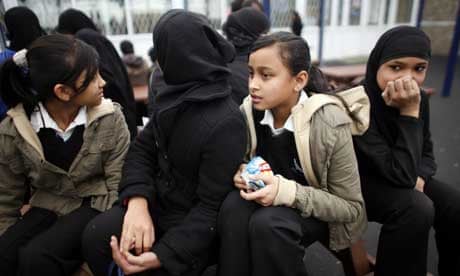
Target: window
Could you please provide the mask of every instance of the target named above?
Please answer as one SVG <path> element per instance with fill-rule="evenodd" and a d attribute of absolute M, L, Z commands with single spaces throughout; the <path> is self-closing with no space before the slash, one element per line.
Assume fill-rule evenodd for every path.
<path fill-rule="evenodd" d="M 337 21 L 339 26 L 342 25 L 342 20 L 343 8 L 344 0 L 338 0 L 338 17 Z"/>
<path fill-rule="evenodd" d="M 399 0 L 398 2 L 397 13 L 396 22 L 399 23 L 409 23 L 411 20 L 411 16 L 413 5 L 413 0 Z"/>
<path fill-rule="evenodd" d="M 358 25 L 360 24 L 361 10 L 361 0 L 351 0 L 350 5 L 349 24 L 350 25 Z"/>
<path fill-rule="evenodd" d="M 376 25 L 380 22 L 379 21 L 381 6 L 381 2 L 378 0 L 369 0 L 369 16 L 368 25 Z"/>
<path fill-rule="evenodd" d="M 320 1 L 324 1 L 322 0 L 308 0 L 307 2 L 305 24 L 308 25 L 315 25 L 315 26 L 319 25 L 320 7 Z M 331 17 L 331 0 L 325 0 L 324 3 L 324 25 L 326 26 L 330 25 Z"/>
<path fill-rule="evenodd" d="M 133 33 L 152 33 L 154 26 L 164 12 L 171 9 L 171 0 L 157 0 L 153 1 L 145 0 L 131 0 L 131 13 L 133 28 Z M 121 22 L 121 26 L 127 23 Z M 124 16 L 120 17 L 124 20 Z"/>
<path fill-rule="evenodd" d="M 220 1 L 212 0 L 184 0 L 184 8 L 187 10 L 205 15 L 208 17 L 213 27 L 218 29 L 222 26 L 221 10 Z"/>
<path fill-rule="evenodd" d="M 291 23 L 291 11 L 296 9 L 295 8 L 295 0 L 271 0 L 270 5 L 271 10 L 270 13 L 271 27 L 289 27 Z"/>
<path fill-rule="evenodd" d="M 388 24 L 389 18 L 389 13 L 391 2 L 391 0 L 386 0 L 385 2 L 385 6 L 384 13 L 385 11 L 384 18 L 384 24 Z"/>

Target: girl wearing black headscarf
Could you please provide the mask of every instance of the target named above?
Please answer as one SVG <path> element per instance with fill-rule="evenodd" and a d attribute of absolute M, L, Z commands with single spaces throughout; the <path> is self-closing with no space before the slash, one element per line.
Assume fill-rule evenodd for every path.
<path fill-rule="evenodd" d="M 227 19 L 222 28 L 224 33 L 229 41 L 233 44 L 236 50 L 236 58 L 230 63 L 228 65 L 232 72 L 231 84 L 232 88 L 232 96 L 235 102 L 239 105 L 248 94 L 248 79 L 249 75 L 248 68 L 248 58 L 250 49 L 253 44 L 261 34 L 268 32 L 270 25 L 269 19 L 267 18 L 265 14 L 252 7 L 246 7 L 230 14 Z"/>
<path fill-rule="evenodd" d="M 126 159 L 119 191 L 120 204 L 90 222 L 83 237 L 84 254 L 94 275 L 106 275 L 112 260 L 127 274 L 150 270 L 150 275 L 201 275 L 210 258 L 215 253 L 211 248 L 216 236 L 216 227 L 219 208 L 226 195 L 232 190 L 232 176 L 243 158 L 246 145 L 246 134 L 244 118 L 231 98 L 231 89 L 229 83 L 230 72 L 226 65 L 234 56 L 234 48 L 212 28 L 204 16 L 181 10 L 170 10 L 162 16 L 156 25 L 153 34 L 156 59 L 162 71 L 166 85 L 159 89 L 153 114 L 148 124 L 132 144 Z"/>
<path fill-rule="evenodd" d="M 81 11 L 76 9 L 68 9 L 61 13 L 58 20 L 58 26 L 56 27 L 56 31 L 62 34 L 70 34 L 74 35 L 80 30 L 87 28 L 99 32 L 99 31 L 94 22 L 85 14 Z"/>
<path fill-rule="evenodd" d="M 460 191 L 433 178 L 436 170 L 429 124 L 429 105 L 427 95 L 419 88 L 425 79 L 431 53 L 430 40 L 424 32 L 413 27 L 401 26 L 389 30 L 381 36 L 369 57 L 364 84 L 371 103 L 371 124 L 365 135 L 354 137 L 361 178 L 361 184 L 369 219 L 383 224 L 380 235 L 375 275 L 426 275 L 428 236 L 432 225 L 436 231 L 436 239 L 439 256 L 439 275 L 460 275 L 460 252 L 452 249 L 460 247 L 460 204 Z"/>
<path fill-rule="evenodd" d="M 104 36 L 92 29 L 82 29 L 76 33 L 76 37 L 94 47 L 98 53 L 100 58 L 99 65 L 99 69 L 101 76 L 105 79 L 106 83 L 104 91 L 104 96 L 113 100 L 121 105 L 132 139 L 137 136 L 137 125 L 141 125 L 143 123 L 137 121 L 136 112 L 136 106 L 133 91 L 124 65 L 112 43 Z"/>

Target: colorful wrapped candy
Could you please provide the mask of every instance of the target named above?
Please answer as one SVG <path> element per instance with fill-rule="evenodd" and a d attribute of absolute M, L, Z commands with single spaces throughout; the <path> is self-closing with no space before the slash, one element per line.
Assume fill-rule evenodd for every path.
<path fill-rule="evenodd" d="M 257 180 L 251 179 L 251 176 L 254 176 L 260 174 L 264 174 L 266 173 L 270 175 L 274 175 L 269 164 L 262 158 L 258 156 L 257 156 L 253 158 L 252 158 L 241 175 L 244 180 L 246 183 L 248 189 L 257 190 L 262 188 L 265 187 L 265 183 L 261 180 Z"/>

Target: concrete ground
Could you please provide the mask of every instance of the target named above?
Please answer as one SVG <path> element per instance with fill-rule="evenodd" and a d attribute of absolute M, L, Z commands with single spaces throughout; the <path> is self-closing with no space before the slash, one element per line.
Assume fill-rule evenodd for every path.
<path fill-rule="evenodd" d="M 431 131 L 434 144 L 434 152 L 438 167 L 436 178 L 441 181 L 454 185 L 460 189 L 460 58 L 458 59 L 450 97 L 445 98 L 441 96 L 442 89 L 445 76 L 447 57 L 433 57 L 429 67 L 425 86 L 434 88 L 436 92 L 430 99 L 431 115 Z M 310 276 L 344 276 L 341 264 L 330 253 L 319 244 L 315 243 L 308 249 L 305 257 L 307 266 Z M 374 223 L 370 223 L 364 239 L 365 239 L 368 252 L 375 256 L 380 228 L 378 224 Z M 437 253 L 433 232 L 430 235 L 428 259 L 428 271 L 437 276 Z"/>

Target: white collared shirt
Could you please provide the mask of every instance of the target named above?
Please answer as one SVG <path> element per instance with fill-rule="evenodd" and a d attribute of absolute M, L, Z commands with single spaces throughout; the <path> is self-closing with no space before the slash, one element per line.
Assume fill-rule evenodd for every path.
<path fill-rule="evenodd" d="M 41 128 L 50 128 L 56 131 L 56 134 L 60 136 L 65 142 L 72 136 L 74 129 L 78 126 L 82 125 L 86 126 L 87 120 L 86 106 L 82 106 L 74 120 L 70 123 L 66 130 L 60 129 L 56 122 L 52 118 L 47 111 L 43 104 L 40 102 L 38 107 L 31 115 L 30 122 L 35 132 L 38 133 Z"/>
<path fill-rule="evenodd" d="M 293 132 L 294 128 L 292 120 L 292 115 L 289 115 L 289 116 L 284 124 L 282 128 L 275 129 L 274 124 L 274 118 L 272 113 L 270 109 L 265 110 L 265 111 L 263 119 L 260 122 L 260 124 L 269 126 L 271 130 L 273 135 L 278 135 L 282 133 L 287 130 L 288 131 Z M 300 94 L 299 100 L 298 100 L 297 104 L 302 102 L 309 98 L 308 97 L 308 96 L 303 90 Z"/>

